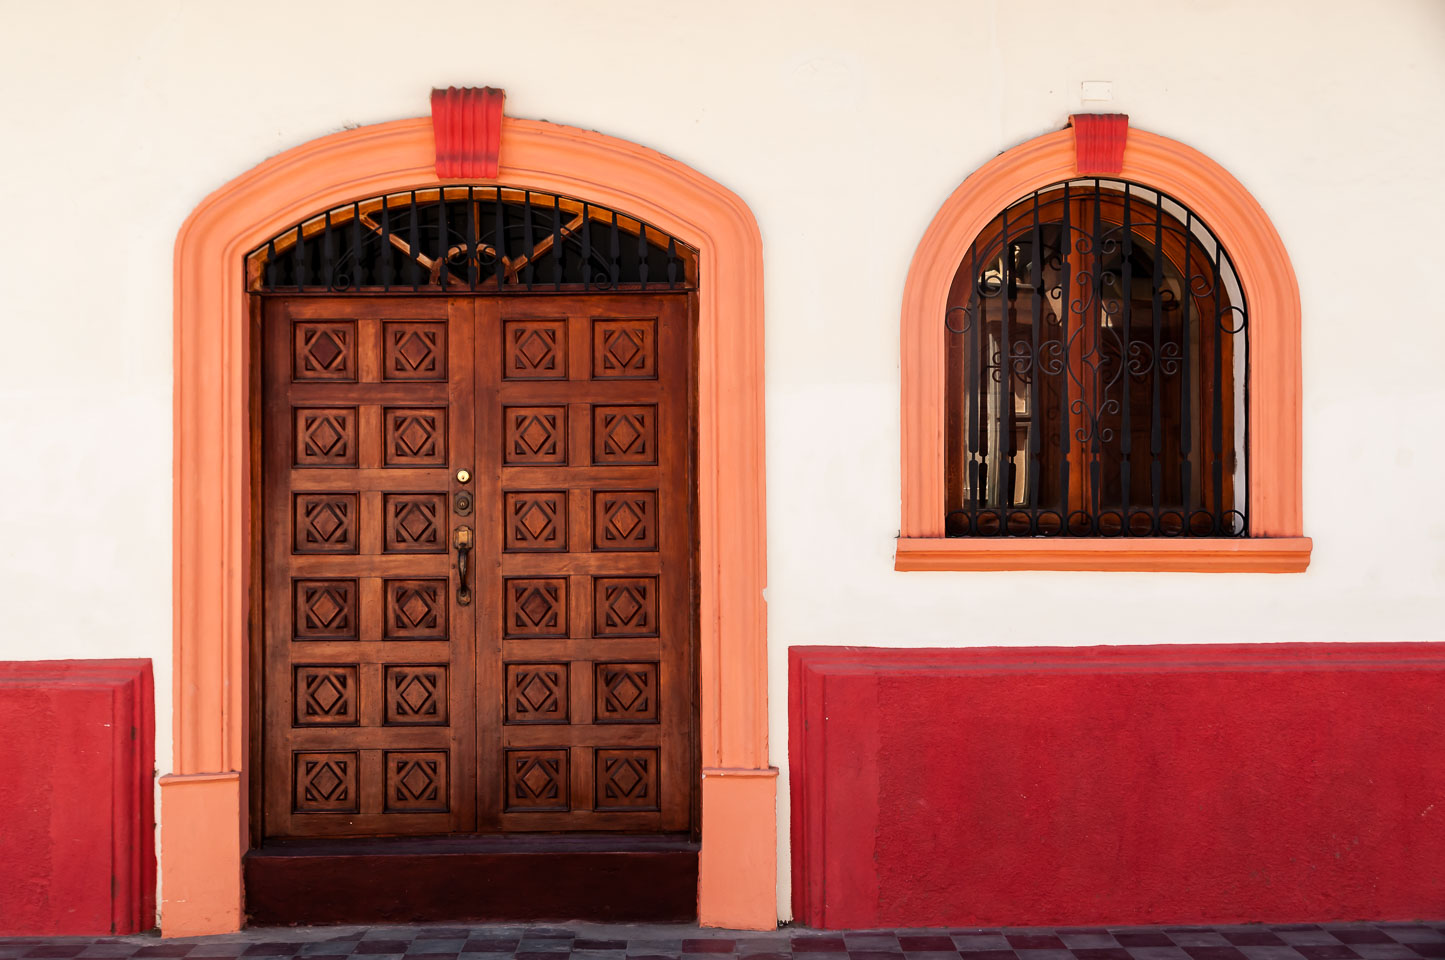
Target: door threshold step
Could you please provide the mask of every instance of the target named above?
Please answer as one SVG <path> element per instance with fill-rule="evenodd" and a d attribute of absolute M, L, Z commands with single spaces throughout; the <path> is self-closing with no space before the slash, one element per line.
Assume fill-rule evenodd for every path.
<path fill-rule="evenodd" d="M 301 840 L 273 840 L 247 854 L 244 861 L 246 910 L 251 925 L 585 920 L 607 922 L 688 922 L 696 918 L 698 844 L 683 836 L 609 835 L 529 835 Z"/>

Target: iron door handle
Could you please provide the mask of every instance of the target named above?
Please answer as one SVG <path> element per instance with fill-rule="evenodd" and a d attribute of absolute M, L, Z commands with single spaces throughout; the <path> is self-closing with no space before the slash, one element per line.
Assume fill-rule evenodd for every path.
<path fill-rule="evenodd" d="M 459 584 L 457 594 L 457 601 L 459 605 L 465 606 L 471 604 L 472 594 L 468 580 L 469 554 L 473 546 L 473 530 L 468 526 L 464 525 L 457 528 L 454 533 L 454 545 L 457 551 L 457 561 Z"/>

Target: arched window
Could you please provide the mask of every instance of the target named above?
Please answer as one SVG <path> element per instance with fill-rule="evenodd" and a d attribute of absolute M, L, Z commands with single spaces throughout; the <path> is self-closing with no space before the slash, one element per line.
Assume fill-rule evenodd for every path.
<path fill-rule="evenodd" d="M 1121 570 L 1297 573 L 1307 568 L 1312 546 L 1302 530 L 1300 304 L 1294 273 L 1277 231 L 1249 192 L 1220 165 L 1178 141 L 1128 127 L 1126 117 L 1094 118 L 1006 150 L 967 178 L 938 211 L 914 254 L 904 292 L 901 337 L 901 519 L 895 561 L 898 570 Z"/>
<path fill-rule="evenodd" d="M 1126 181 L 1091 178 L 1066 181 L 1033 192 L 1005 209 L 974 240 L 955 275 L 946 312 L 946 536 L 1226 537 L 1247 536 L 1247 414 L 1244 397 L 1249 311 L 1228 253 L 1197 215 L 1166 194 Z"/>

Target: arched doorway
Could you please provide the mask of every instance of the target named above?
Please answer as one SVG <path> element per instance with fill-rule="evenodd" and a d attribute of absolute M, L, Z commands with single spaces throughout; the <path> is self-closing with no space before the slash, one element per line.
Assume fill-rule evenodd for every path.
<path fill-rule="evenodd" d="M 253 588 L 250 793 L 252 850 L 246 857 L 247 914 L 257 924 L 485 919 L 692 919 L 696 911 L 697 797 L 693 369 L 696 250 L 625 214 L 578 199 L 498 187 L 463 186 L 370 197 L 316 214 L 271 238 L 246 259 L 261 399 L 252 423 L 259 460 L 259 581 Z"/>
<path fill-rule="evenodd" d="M 251 552 L 251 477 L 248 440 L 253 398 L 244 263 L 247 254 L 311 215 L 360 199 L 436 187 L 430 124 L 414 119 L 329 136 L 274 158 L 207 198 L 183 227 L 177 244 L 176 339 L 175 773 L 162 778 L 162 926 L 171 935 L 234 929 L 243 922 L 240 857 L 252 842 L 246 824 L 248 595 L 262 561 Z M 767 928 L 775 922 L 774 770 L 767 763 L 762 454 L 761 259 L 756 224 L 739 199 L 690 169 L 649 150 L 591 133 L 544 123 L 504 120 L 500 182 L 563 197 L 580 197 L 632 215 L 696 250 L 699 284 L 696 297 L 698 728 L 700 746 L 701 842 L 698 887 L 699 918 L 706 924 Z"/>

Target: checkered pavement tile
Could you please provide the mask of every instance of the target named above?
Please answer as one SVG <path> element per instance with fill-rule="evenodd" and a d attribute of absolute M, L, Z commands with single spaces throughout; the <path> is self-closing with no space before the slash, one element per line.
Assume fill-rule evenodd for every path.
<path fill-rule="evenodd" d="M 252 930 L 216 937 L 163 940 L 153 936 L 77 938 L 0 937 L 0 960 L 339 960 L 1445 960 L 1445 921 L 1408 923 L 1125 927 L 995 928 L 829 931 L 786 928 L 774 933 L 722 931 L 686 926 L 601 925 L 428 925 Z"/>

